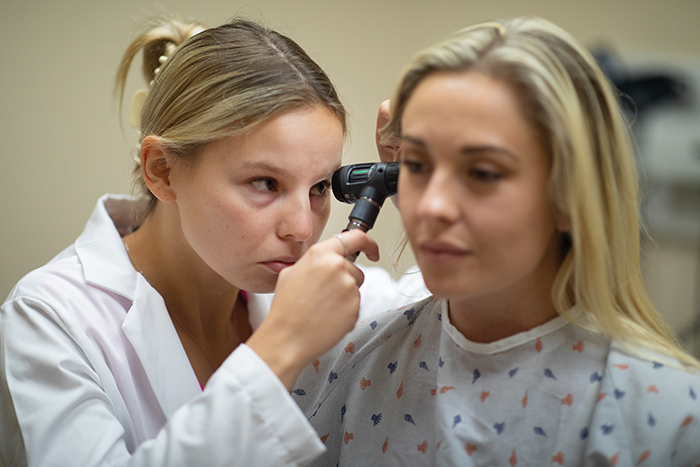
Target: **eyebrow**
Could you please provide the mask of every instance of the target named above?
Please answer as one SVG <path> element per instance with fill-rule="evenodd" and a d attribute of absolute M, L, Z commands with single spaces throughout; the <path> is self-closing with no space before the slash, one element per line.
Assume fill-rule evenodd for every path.
<path fill-rule="evenodd" d="M 244 163 L 244 167 L 247 168 L 260 169 L 265 170 L 277 175 L 286 175 L 284 174 L 289 171 L 281 167 L 270 164 L 265 162 L 256 161 Z M 334 168 L 322 179 L 331 179 L 335 171 L 342 166 L 338 165 Z"/>
<path fill-rule="evenodd" d="M 504 147 L 485 144 L 483 145 L 473 145 L 465 146 L 460 149 L 460 153 L 467 156 L 471 155 L 475 155 L 487 152 L 496 152 L 501 153 L 513 159 L 517 159 L 517 155 Z M 421 139 L 405 135 L 401 135 L 398 137 L 400 141 L 405 141 L 422 149 L 427 149 L 428 145 Z"/>
<path fill-rule="evenodd" d="M 282 168 L 263 162 L 255 161 L 247 162 L 243 165 L 248 168 L 262 169 L 276 174 L 281 174 L 285 172 Z"/>

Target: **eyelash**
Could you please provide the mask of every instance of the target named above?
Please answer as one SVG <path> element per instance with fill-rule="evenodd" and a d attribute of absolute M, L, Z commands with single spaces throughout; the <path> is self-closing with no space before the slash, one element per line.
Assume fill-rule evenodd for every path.
<path fill-rule="evenodd" d="M 469 174 L 480 181 L 487 182 L 493 182 L 499 180 L 504 176 L 501 173 L 491 170 L 477 168 L 469 169 Z"/>
<path fill-rule="evenodd" d="M 425 164 L 414 160 L 402 160 L 401 162 L 402 166 L 406 168 L 406 170 L 412 173 L 416 174 L 421 173 L 425 171 Z"/>
<path fill-rule="evenodd" d="M 277 191 L 277 184 L 276 180 L 269 178 L 259 178 L 251 180 L 251 185 L 256 189 L 261 192 L 266 191 Z M 264 187 L 259 186 L 260 182 L 264 184 Z M 272 184 L 272 189 L 271 187 Z"/>
<path fill-rule="evenodd" d="M 327 181 L 322 181 L 314 186 L 312 189 L 316 188 L 320 188 L 319 193 L 314 196 L 319 196 L 323 198 L 330 196 L 330 183 Z"/>
<path fill-rule="evenodd" d="M 251 181 L 251 183 L 257 191 L 266 192 L 268 191 L 273 192 L 278 192 L 278 185 L 277 181 L 271 178 L 259 178 Z M 330 196 L 330 183 L 327 181 L 322 181 L 312 187 L 312 196 L 318 196 L 324 198 Z M 314 190 L 317 190 L 317 193 L 313 193 Z M 263 186 L 259 186 L 262 182 Z"/>
<path fill-rule="evenodd" d="M 495 170 L 491 170 L 477 167 L 475 168 L 469 168 L 467 171 L 468 176 L 480 182 L 489 183 L 495 182 L 503 178 L 503 174 Z M 403 160 L 402 165 L 409 173 L 417 175 L 426 173 L 428 171 L 427 164 L 414 160 Z"/>

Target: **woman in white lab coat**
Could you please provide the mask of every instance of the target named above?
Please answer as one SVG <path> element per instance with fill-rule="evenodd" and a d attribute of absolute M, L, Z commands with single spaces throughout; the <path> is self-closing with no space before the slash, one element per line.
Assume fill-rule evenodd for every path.
<path fill-rule="evenodd" d="M 214 29 L 163 19 L 147 29 L 127 49 L 118 72 L 117 87 L 122 93 L 132 60 L 141 51 L 148 89 L 138 93 L 132 101 L 131 118 L 141 128 L 135 173 L 141 197 L 107 195 L 100 199 L 85 229 L 76 242 L 43 267 L 22 278 L 3 305 L 0 320 L 0 453 L 5 465 L 77 466 L 156 465 L 300 465 L 309 462 L 325 448 L 288 393 L 299 372 L 354 327 L 358 312 L 363 273 L 343 256 L 361 250 L 372 260 L 378 257 L 377 245 L 363 233 L 353 231 L 317 244 L 330 210 L 330 176 L 340 166 L 347 115 L 327 75 L 291 39 L 247 21 L 237 20 Z M 261 321 L 266 307 L 253 294 L 276 291 L 266 320 Z"/>

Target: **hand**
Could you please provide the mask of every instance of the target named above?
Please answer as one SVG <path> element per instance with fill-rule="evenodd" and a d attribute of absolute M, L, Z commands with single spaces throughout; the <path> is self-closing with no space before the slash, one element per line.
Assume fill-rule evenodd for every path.
<path fill-rule="evenodd" d="M 359 313 L 360 300 L 359 287 L 364 279 L 363 273 L 353 264 L 345 258 L 345 246 L 336 238 L 331 238 L 313 246 L 292 266 L 283 270 L 279 276 L 269 314 L 258 329 L 246 342 L 268 365 L 286 386 L 290 389 L 303 368 L 340 341 L 343 336 L 353 329 Z M 341 234 L 351 252 L 362 251 L 372 261 L 379 260 L 378 245 L 366 234 L 358 229 Z"/>
<path fill-rule="evenodd" d="M 385 100 L 380 106 L 379 108 L 376 125 L 375 139 L 381 162 L 393 162 L 398 160 L 399 152 L 399 141 L 397 137 L 392 137 L 382 143 L 379 131 L 382 128 L 387 124 L 390 119 L 390 100 Z"/>
<path fill-rule="evenodd" d="M 400 154 L 399 155 L 400 148 L 399 139 L 394 136 L 382 142 L 382 138 L 380 137 L 379 130 L 385 126 L 390 119 L 390 100 L 385 100 L 379 107 L 376 125 L 375 139 L 380 159 L 383 162 L 394 162 L 399 160 Z M 392 196 L 391 199 L 396 208 L 399 209 L 399 196 Z"/>

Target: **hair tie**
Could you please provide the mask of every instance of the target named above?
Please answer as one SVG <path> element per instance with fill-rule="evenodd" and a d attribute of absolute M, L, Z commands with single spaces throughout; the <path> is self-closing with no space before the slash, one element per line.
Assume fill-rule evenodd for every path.
<path fill-rule="evenodd" d="M 158 57 L 159 66 L 153 70 L 154 78 L 149 82 L 149 87 L 152 87 L 157 76 L 161 70 L 163 66 L 168 60 L 171 54 L 177 49 L 177 45 L 175 43 L 168 41 L 164 48 L 163 54 Z"/>
<path fill-rule="evenodd" d="M 153 82 L 160 71 L 162 67 L 168 59 L 169 57 L 165 55 L 161 55 L 158 59 L 160 66 L 154 69 L 154 80 L 151 81 L 150 84 L 152 87 Z"/>
<path fill-rule="evenodd" d="M 140 89 L 136 91 L 131 100 L 129 110 L 129 122 L 132 127 L 137 130 L 140 130 L 141 118 L 141 112 L 149 91 L 146 89 Z M 174 43 L 170 42 L 165 47 L 164 53 L 158 57 L 159 66 L 153 70 L 154 75 L 154 79 L 150 81 L 149 88 L 153 86 L 155 79 L 161 70 L 164 64 L 168 61 L 169 57 L 177 47 Z"/>

